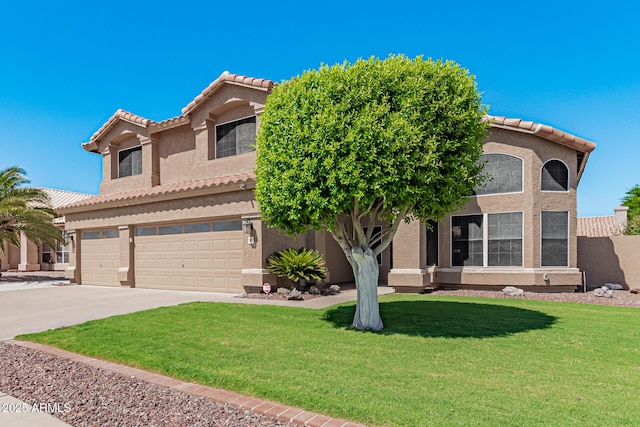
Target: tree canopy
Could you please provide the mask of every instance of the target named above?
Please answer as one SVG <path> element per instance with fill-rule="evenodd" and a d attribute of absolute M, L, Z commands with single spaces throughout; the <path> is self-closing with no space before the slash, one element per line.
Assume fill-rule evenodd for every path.
<path fill-rule="evenodd" d="M 360 294 L 365 282 L 377 281 L 377 264 L 374 257 L 389 245 L 401 221 L 439 219 L 461 206 L 481 180 L 482 166 L 478 162 L 487 125 L 483 120 L 485 113 L 474 79 L 466 69 L 451 61 L 436 61 L 419 57 L 413 59 L 400 55 L 383 59 L 373 58 L 311 70 L 274 87 L 266 103 L 257 137 L 256 197 L 264 220 L 268 225 L 293 233 L 301 233 L 311 229 L 328 229 L 340 245 L 354 270 L 359 296 L 356 317 L 360 314 Z M 381 329 L 382 323 L 365 326 L 361 329 Z M 374 225 L 383 224 L 382 231 L 376 234 Z M 375 263 L 375 278 L 369 274 Z M 371 309 L 377 311 L 377 298 Z"/>
<path fill-rule="evenodd" d="M 29 240 L 39 243 L 45 243 L 54 248 L 56 241 L 64 242 L 61 231 L 53 225 L 52 220 L 56 215 L 49 207 L 49 199 L 45 192 L 40 189 L 26 186 L 29 182 L 23 169 L 16 167 L 11 167 L 0 171 L 0 247 L 3 251 L 7 242 L 17 246 L 20 246 L 20 233 L 24 234 Z"/>
<path fill-rule="evenodd" d="M 640 235 L 640 185 L 636 185 L 628 190 L 622 200 L 622 204 L 629 208 L 627 213 L 628 217 L 628 224 L 624 234 L 635 235 Z"/>

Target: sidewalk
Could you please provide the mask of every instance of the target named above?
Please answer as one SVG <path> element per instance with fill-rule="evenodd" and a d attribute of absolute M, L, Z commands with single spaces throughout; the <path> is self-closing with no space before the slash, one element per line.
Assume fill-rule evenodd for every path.
<path fill-rule="evenodd" d="M 27 289 L 41 288 L 56 285 L 66 285 L 70 283 L 64 276 L 64 272 L 58 271 L 45 271 L 25 272 L 3 271 L 0 276 L 0 292 Z"/>

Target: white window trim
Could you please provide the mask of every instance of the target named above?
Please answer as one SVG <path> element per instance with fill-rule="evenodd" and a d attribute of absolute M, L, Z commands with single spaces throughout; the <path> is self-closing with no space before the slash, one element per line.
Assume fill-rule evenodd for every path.
<path fill-rule="evenodd" d="M 68 239 L 65 239 L 65 243 L 63 244 L 62 245 L 59 241 L 57 244 L 56 251 L 56 258 L 55 260 L 58 265 L 57 259 L 61 253 L 63 261 L 62 264 L 69 264 L 64 262 L 64 256 L 65 252 L 67 254 L 67 258 L 70 258 L 69 241 Z M 58 250 L 58 245 L 60 248 L 60 250 Z"/>
<path fill-rule="evenodd" d="M 540 178 L 540 185 L 539 187 L 541 192 L 546 193 L 569 193 L 571 189 L 571 170 L 567 164 L 563 160 L 556 158 L 551 158 L 544 162 L 540 168 L 539 176 Z M 567 190 L 542 190 L 542 173 L 546 164 L 555 160 L 556 160 L 564 164 L 567 169 Z"/>
<path fill-rule="evenodd" d="M 449 268 L 458 270 L 469 269 L 522 269 L 524 266 L 524 252 L 525 246 L 524 223 L 525 216 L 524 211 L 508 211 L 504 212 L 487 212 L 470 214 L 452 215 L 450 216 L 449 225 Z M 522 265 L 518 266 L 488 266 L 488 215 L 498 214 L 502 214 L 505 213 L 521 213 L 522 227 Z M 482 214 L 483 228 L 483 236 L 482 240 L 483 244 L 483 266 L 453 266 L 453 239 L 452 237 L 453 217 L 477 216 Z"/>
<path fill-rule="evenodd" d="M 217 127 L 220 126 L 231 123 L 244 120 L 249 118 L 254 117 L 256 118 L 256 132 L 257 134 L 257 114 L 252 114 L 254 115 L 251 115 L 226 121 L 225 122 L 215 123 L 214 126 L 214 159 L 221 159 L 225 158 L 226 157 L 221 157 L 219 158 L 217 155 Z M 236 157 L 239 154 L 235 153 Z M 228 157 L 234 157 L 232 156 L 225 156 Z M 237 146 L 236 149 L 237 151 Z"/>
<path fill-rule="evenodd" d="M 524 165 L 525 163 L 524 158 L 510 153 L 500 152 L 484 152 L 481 154 L 499 154 L 506 155 L 517 158 L 521 160 L 521 165 L 522 183 L 520 191 L 508 192 L 488 194 L 476 195 L 468 196 L 471 197 L 486 197 L 503 195 L 508 194 L 523 194 L 525 186 L 525 171 Z"/>
<path fill-rule="evenodd" d="M 117 156 L 116 160 L 118 167 L 117 166 L 118 172 L 118 179 L 121 179 L 120 173 L 120 153 L 123 152 L 130 151 L 136 149 L 140 149 L 141 153 L 141 157 L 142 155 L 142 145 L 137 145 L 135 146 L 123 149 L 117 151 Z M 121 177 L 125 178 L 133 176 L 140 175 L 140 174 L 133 174 L 125 177 Z"/>
<path fill-rule="evenodd" d="M 539 262 L 540 268 L 559 269 L 564 269 L 569 268 L 570 264 L 571 246 L 571 236 L 570 221 L 571 217 L 570 215 L 571 211 L 557 210 L 542 210 L 540 213 L 539 223 L 540 237 Z M 542 238 L 543 240 L 542 232 L 542 212 L 552 212 L 567 213 L 567 257 L 566 266 L 542 266 Z"/>

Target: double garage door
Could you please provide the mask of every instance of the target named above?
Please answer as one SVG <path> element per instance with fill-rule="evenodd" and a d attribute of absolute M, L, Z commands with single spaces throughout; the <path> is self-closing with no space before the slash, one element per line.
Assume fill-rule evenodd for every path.
<path fill-rule="evenodd" d="M 135 229 L 134 262 L 135 286 L 141 288 L 225 292 L 243 292 L 241 274 L 243 250 L 243 237 L 240 220 L 229 221 L 205 222 L 194 224 L 181 224 L 139 227 Z M 83 270 L 83 282 L 88 283 L 87 277 Z M 87 247 L 83 247 L 83 262 Z M 117 272 L 117 263 L 115 268 L 109 270 Z M 117 279 L 111 285 L 118 285 Z M 103 277 L 109 276 L 103 273 Z"/>

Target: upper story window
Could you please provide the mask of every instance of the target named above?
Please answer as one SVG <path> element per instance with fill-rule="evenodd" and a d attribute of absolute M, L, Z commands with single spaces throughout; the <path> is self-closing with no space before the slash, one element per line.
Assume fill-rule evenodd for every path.
<path fill-rule="evenodd" d="M 142 147 L 140 146 L 118 151 L 118 176 L 119 178 L 140 174 L 142 173 Z"/>
<path fill-rule="evenodd" d="M 559 160 L 550 160 L 544 164 L 541 174 L 541 191 L 569 191 L 569 173 L 567 165 Z"/>
<path fill-rule="evenodd" d="M 256 116 L 218 125 L 216 127 L 216 158 L 220 158 L 245 153 L 254 150 L 256 134 Z"/>
<path fill-rule="evenodd" d="M 497 153 L 487 153 L 480 156 L 479 162 L 484 165 L 483 173 L 487 176 L 487 181 L 482 187 L 476 188 L 475 195 L 484 195 L 519 192 L 523 192 L 523 159 L 512 155 Z"/>

